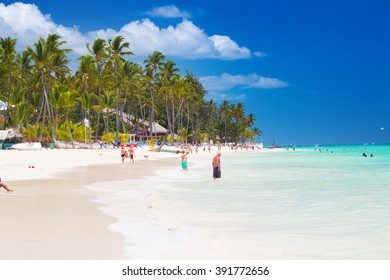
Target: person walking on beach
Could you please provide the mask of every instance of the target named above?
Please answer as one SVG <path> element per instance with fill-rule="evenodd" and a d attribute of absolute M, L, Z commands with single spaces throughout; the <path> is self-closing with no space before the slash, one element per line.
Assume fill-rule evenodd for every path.
<path fill-rule="evenodd" d="M 134 165 L 134 161 L 135 153 L 134 149 L 131 145 L 130 148 L 128 150 L 128 154 L 130 158 L 130 162 L 133 166 Z"/>
<path fill-rule="evenodd" d="M 0 180 L 0 189 L 2 187 L 3 188 L 8 192 L 13 192 L 13 190 L 8 188 L 7 185 L 6 185 L 2 182 L 1 181 L 1 177 Z"/>
<path fill-rule="evenodd" d="M 127 158 L 127 153 L 124 148 L 124 146 L 121 146 L 121 150 L 120 150 L 122 162 L 122 166 L 124 164 L 125 158 L 126 156 Z"/>
<path fill-rule="evenodd" d="M 188 170 L 187 156 L 189 153 L 188 149 L 185 153 L 183 150 L 183 154 L 181 156 L 182 161 L 181 164 L 183 170 Z"/>
<path fill-rule="evenodd" d="M 221 155 L 221 152 L 218 152 L 216 156 L 215 155 L 212 161 L 213 171 L 213 178 L 216 179 L 221 177 L 221 163 L 220 159 Z"/>

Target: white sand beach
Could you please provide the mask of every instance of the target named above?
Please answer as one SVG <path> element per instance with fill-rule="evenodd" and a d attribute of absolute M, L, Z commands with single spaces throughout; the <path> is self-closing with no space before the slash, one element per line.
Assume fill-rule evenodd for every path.
<path fill-rule="evenodd" d="M 15 192 L 8 193 L 1 187 L 0 192 L 0 224 L 2 229 L 0 233 L 0 259 L 7 259 L 11 260 L 26 259 L 126 259 L 125 250 L 125 238 L 120 233 L 110 230 L 109 226 L 115 223 L 115 218 L 105 214 L 99 209 L 99 204 L 94 201 L 98 193 L 93 190 L 83 187 L 98 182 L 109 182 L 120 180 L 137 179 L 153 174 L 154 170 L 176 167 L 180 169 L 180 156 L 173 152 L 163 152 L 159 153 L 150 151 L 148 147 L 136 149 L 135 166 L 130 165 L 129 159 L 121 166 L 120 149 L 78 150 L 44 149 L 40 151 L 22 151 L 12 150 L 0 151 L 0 157 L 1 165 L 0 176 L 3 182 Z M 217 151 L 215 146 L 211 153 L 199 150 L 198 160 L 208 161 Z"/>
<path fill-rule="evenodd" d="M 114 222 L 113 218 L 104 214 L 98 209 L 99 205 L 92 202 L 97 193 L 82 187 L 95 182 L 137 178 L 149 174 L 154 169 L 163 166 L 160 161 L 164 159 L 174 158 L 174 153 L 160 153 L 150 152 L 145 148 L 138 148 L 136 152 L 136 164 L 132 167 L 127 159 L 125 165 L 121 166 L 120 153 L 118 149 L 87 150 L 64 150 L 18 151 L 14 150 L 0 151 L 1 168 L 0 176 L 5 184 L 15 191 L 7 193 L 4 189 L 0 187 L 0 223 L 1 227 L 0 238 L 0 259 L 124 259 L 124 241 L 121 235 L 108 229 L 108 226 Z M 146 161 L 144 155 L 149 156 Z"/>

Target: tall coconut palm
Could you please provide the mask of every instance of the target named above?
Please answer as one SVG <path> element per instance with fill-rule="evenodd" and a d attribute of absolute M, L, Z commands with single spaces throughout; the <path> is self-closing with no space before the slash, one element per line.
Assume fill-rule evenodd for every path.
<path fill-rule="evenodd" d="M 94 83 L 93 82 L 93 76 L 95 76 L 94 59 L 92 56 L 86 55 L 88 56 L 82 56 L 78 59 L 80 62 L 78 68 L 78 69 L 75 74 L 75 79 L 73 82 L 80 93 L 87 92 L 89 89 L 89 85 Z"/>
<path fill-rule="evenodd" d="M 229 119 L 230 115 L 229 106 L 229 102 L 226 100 L 224 100 L 220 106 L 219 109 L 220 117 L 220 121 L 223 122 L 224 131 L 223 132 L 223 137 L 221 137 L 222 140 L 223 138 L 226 145 L 227 135 L 227 123 Z"/>
<path fill-rule="evenodd" d="M 33 49 L 29 46 L 26 47 L 26 50 L 29 54 L 34 62 L 34 67 L 38 75 L 38 79 L 42 90 L 43 101 L 42 106 L 44 113 L 43 113 L 41 129 L 40 138 L 40 142 L 42 139 L 42 135 L 45 122 L 46 110 L 49 111 L 49 106 L 48 95 L 46 86 L 45 81 L 45 73 L 48 62 L 48 54 L 46 50 L 45 44 L 45 40 L 41 37 L 34 45 L 35 49 Z M 52 131 L 53 142 L 55 140 L 54 130 Z"/>
<path fill-rule="evenodd" d="M 117 104 L 117 97 L 115 91 L 109 90 L 104 90 L 100 97 L 98 97 L 98 101 L 100 105 L 100 106 L 106 114 L 105 127 L 107 138 L 109 137 L 109 116 L 112 108 L 115 108 Z M 106 139 L 106 142 L 109 142 L 109 139 Z"/>
<path fill-rule="evenodd" d="M 77 89 L 82 97 L 93 88 L 94 83 L 95 85 L 96 79 L 94 61 L 93 57 L 89 55 L 85 56 L 79 57 L 80 63 L 77 71 L 75 74 L 75 79 L 73 80 L 73 84 Z M 88 108 L 84 107 L 85 103 L 81 102 L 83 112 L 83 116 L 84 120 L 88 116 L 89 121 L 89 110 L 93 104 L 88 104 L 89 106 Z M 91 103 L 93 100 L 91 96 Z"/>
<path fill-rule="evenodd" d="M 33 82 L 31 81 L 32 73 L 32 69 L 31 62 L 32 62 L 30 54 L 26 51 L 23 51 L 21 55 L 18 55 L 16 59 L 17 63 L 17 71 L 19 82 L 24 90 L 24 94 L 23 98 L 25 102 L 29 103 L 29 93 L 31 89 L 31 85 L 29 85 Z"/>
<path fill-rule="evenodd" d="M 84 123 L 85 127 L 88 127 L 89 135 L 89 140 L 91 140 L 91 132 L 92 134 L 91 125 L 91 110 L 93 107 L 93 100 L 95 96 L 95 94 L 91 92 L 85 92 L 85 93 L 81 95 L 78 99 L 81 103 L 85 113 L 84 118 Z"/>
<path fill-rule="evenodd" d="M 12 89 L 12 84 L 13 80 L 12 73 L 12 69 L 15 63 L 16 52 L 15 48 L 17 40 L 18 39 L 12 39 L 9 37 L 5 38 L 0 38 L 0 56 L 1 62 L 5 64 L 6 66 L 8 78 L 7 87 L 8 94 L 7 103 L 7 110 L 5 110 L 5 118 L 3 126 L 3 129 L 5 129 L 7 125 L 7 120 L 8 118 L 10 105 Z"/>
<path fill-rule="evenodd" d="M 244 133 L 247 126 L 247 121 L 245 117 L 245 110 L 244 106 L 242 102 L 239 102 L 239 103 L 231 105 L 231 115 L 232 119 L 231 130 L 232 135 L 236 143 L 240 142 L 240 139 L 243 133 Z"/>
<path fill-rule="evenodd" d="M 193 127 L 193 131 L 192 133 L 196 141 L 201 140 L 200 134 L 201 128 L 201 116 L 202 114 L 201 109 L 205 107 L 204 100 L 204 96 L 206 92 L 198 78 L 194 77 L 192 73 L 189 71 L 185 77 L 188 85 L 188 90 L 190 91 L 191 101 L 192 117 L 191 119 Z"/>
<path fill-rule="evenodd" d="M 142 69 L 139 64 L 135 63 L 126 60 L 121 62 L 119 71 L 120 73 L 119 77 L 120 81 L 120 88 L 124 95 L 124 99 L 123 108 L 128 110 L 127 111 L 131 114 L 133 118 L 128 120 L 127 123 L 130 129 L 134 128 L 133 124 L 137 124 L 136 117 L 137 106 L 136 93 L 141 85 L 139 81 L 141 77 L 138 75 L 142 74 Z M 125 125 L 123 124 L 124 128 L 123 129 L 125 132 Z"/>
<path fill-rule="evenodd" d="M 161 69 L 161 91 L 164 96 L 165 94 L 165 105 L 166 113 L 167 117 L 168 127 L 171 128 L 172 134 L 174 133 L 172 127 L 173 126 L 172 121 L 174 114 L 174 108 L 172 108 L 172 113 L 170 112 L 171 110 L 170 106 L 171 104 L 170 100 L 173 100 L 174 98 L 175 89 L 174 84 L 174 79 L 178 77 L 179 68 L 175 67 L 177 65 L 171 60 L 167 60 L 163 65 Z"/>
<path fill-rule="evenodd" d="M 26 47 L 26 51 L 31 55 L 31 57 L 35 64 L 34 67 L 36 69 L 42 90 L 43 98 L 43 103 L 44 111 L 47 112 L 49 121 L 51 135 L 54 142 L 56 141 L 55 131 L 53 128 L 53 120 L 48 91 L 50 87 L 50 78 L 51 70 L 54 64 L 53 63 L 56 57 L 60 56 L 63 57 L 63 54 L 72 50 L 66 49 L 60 49 L 60 46 L 66 43 L 65 41 L 59 41 L 60 36 L 56 34 L 49 34 L 46 40 L 41 37 L 34 45 L 35 49 L 34 49 L 29 46 Z M 45 114 L 44 112 L 42 121 L 42 130 L 40 138 L 42 138 L 42 134 L 45 121 Z"/>
<path fill-rule="evenodd" d="M 71 127 L 69 119 L 69 114 L 71 111 L 75 106 L 79 96 L 77 92 L 71 90 L 67 90 L 61 93 L 61 103 L 62 107 L 65 111 L 65 118 L 67 126 L 68 132 L 73 149 L 74 148 L 74 144 Z"/>
<path fill-rule="evenodd" d="M 151 100 L 151 105 L 150 114 L 149 125 L 152 126 L 154 123 L 155 94 L 156 90 L 155 87 L 157 83 L 157 71 L 160 70 L 163 64 L 163 59 L 164 61 L 165 57 L 160 51 L 155 51 L 150 55 L 144 61 L 146 68 L 146 74 L 150 76 L 151 78 L 150 82 L 151 81 L 149 89 L 150 90 Z M 150 137 L 152 137 L 152 133 L 156 130 L 150 126 Z"/>
<path fill-rule="evenodd" d="M 97 77 L 97 94 L 98 98 L 100 98 L 101 92 L 101 73 L 104 63 L 107 61 L 108 57 L 107 46 L 107 42 L 103 39 L 99 38 L 94 41 L 94 42 L 92 46 L 91 46 L 87 43 L 86 45 L 89 52 L 94 58 L 95 66 Z M 97 116 L 96 131 L 95 129 L 96 134 L 95 138 L 98 138 L 99 133 L 100 117 L 100 111 L 98 111 Z"/>
<path fill-rule="evenodd" d="M 125 51 L 125 49 L 128 49 L 130 45 L 128 42 L 123 42 L 125 37 L 120 36 L 115 36 L 114 40 L 108 39 L 108 50 L 110 55 L 110 59 L 114 66 L 115 86 L 115 90 L 117 99 L 116 110 L 116 126 L 115 137 L 118 138 L 119 136 L 119 123 L 120 125 L 119 118 L 120 115 L 119 110 L 119 106 L 122 104 L 118 101 L 120 100 L 119 91 L 120 93 L 119 78 L 118 76 L 119 72 L 119 63 L 124 60 L 122 56 L 129 55 L 135 55 L 130 51 Z"/>

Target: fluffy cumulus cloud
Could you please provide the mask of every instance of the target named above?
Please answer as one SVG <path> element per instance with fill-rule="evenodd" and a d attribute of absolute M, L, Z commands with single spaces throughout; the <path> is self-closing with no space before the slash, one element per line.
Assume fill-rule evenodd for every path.
<path fill-rule="evenodd" d="M 149 15 L 155 17 L 174 18 L 190 18 L 190 14 L 189 13 L 185 11 L 181 11 L 180 9 L 173 5 L 169 5 L 167 6 L 159 7 L 155 8 L 148 12 L 146 13 Z"/>
<path fill-rule="evenodd" d="M 184 19 L 175 26 L 169 26 L 165 28 L 161 28 L 149 19 L 145 19 L 137 21 L 133 21 L 123 26 L 119 31 L 111 29 L 104 29 L 91 31 L 85 34 L 80 33 L 77 27 L 68 27 L 57 24 L 51 19 L 50 15 L 44 15 L 35 4 L 14 3 L 7 6 L 0 2 L 0 37 L 9 37 L 18 39 L 18 51 L 22 50 L 27 45 L 33 45 L 39 37 L 45 37 L 50 33 L 58 33 L 67 43 L 66 47 L 73 49 L 76 55 L 85 55 L 87 51 L 85 46 L 86 42 L 92 43 L 97 38 L 111 39 L 119 35 L 123 36 L 127 42 L 130 42 L 131 51 L 137 56 L 145 57 L 157 49 L 166 55 L 179 58 L 192 59 L 209 58 L 229 60 L 250 58 L 252 55 L 249 49 L 240 46 L 228 36 L 220 35 L 208 35 L 191 21 Z M 155 10 L 155 14 L 159 14 L 162 16 L 168 16 L 168 10 L 171 10 L 171 16 L 176 15 L 185 18 L 185 14 L 179 10 L 175 11 L 174 6 L 170 6 L 159 10 Z"/>
<path fill-rule="evenodd" d="M 237 93 L 237 88 L 242 88 L 239 92 L 247 88 L 270 89 L 281 88 L 289 86 L 287 82 L 274 78 L 265 77 L 257 74 L 237 75 L 233 75 L 226 73 L 219 76 L 208 76 L 200 77 L 200 81 L 208 92 L 208 98 L 218 100 L 241 100 L 246 98 L 245 94 L 241 93 L 238 95 L 227 94 L 232 90 Z"/>
<path fill-rule="evenodd" d="M 288 83 L 275 78 L 263 77 L 259 77 L 255 82 L 250 85 L 250 87 L 260 88 L 265 89 L 269 89 L 287 87 L 288 85 Z"/>
<path fill-rule="evenodd" d="M 200 80 L 206 89 L 210 91 L 226 91 L 238 87 L 252 88 L 269 89 L 287 87 L 288 83 L 278 79 L 274 78 L 264 77 L 256 74 L 238 75 L 233 75 L 226 73 L 219 76 L 209 76 L 201 77 Z"/>

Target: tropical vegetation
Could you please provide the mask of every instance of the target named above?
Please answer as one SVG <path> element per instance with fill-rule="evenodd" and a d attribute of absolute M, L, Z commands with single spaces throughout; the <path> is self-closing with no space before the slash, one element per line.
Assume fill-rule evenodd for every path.
<path fill-rule="evenodd" d="M 58 34 L 50 34 L 45 38 L 41 38 L 32 46 L 27 46 L 21 54 L 16 52 L 17 39 L 7 38 L 0 38 L 0 99 L 7 104 L 7 110 L 1 111 L 0 129 L 15 128 L 23 133 L 25 140 L 53 142 L 57 140 L 87 142 L 99 138 L 106 142 L 110 142 L 117 138 L 128 142 L 128 135 L 135 134 L 140 140 L 149 139 L 176 142 L 194 142 L 213 141 L 241 143 L 247 141 L 254 141 L 254 137 L 261 134 L 260 130 L 254 126 L 255 115 L 246 113 L 243 103 L 232 103 L 225 101 L 220 104 L 205 99 L 206 91 L 200 81 L 189 71 L 182 75 L 174 62 L 157 50 L 144 59 L 143 65 L 129 60 L 134 55 L 130 49 L 130 44 L 121 36 L 106 40 L 100 38 L 95 40 L 92 45 L 86 43 L 87 55 L 78 58 L 78 67 L 76 71 L 70 70 L 68 56 L 73 50 L 64 48 L 65 43 Z M 158 135 L 153 126 L 155 122 L 167 128 L 165 135 Z"/>

